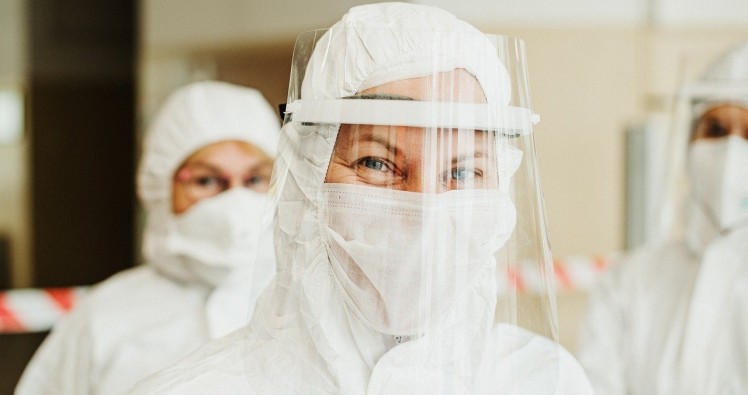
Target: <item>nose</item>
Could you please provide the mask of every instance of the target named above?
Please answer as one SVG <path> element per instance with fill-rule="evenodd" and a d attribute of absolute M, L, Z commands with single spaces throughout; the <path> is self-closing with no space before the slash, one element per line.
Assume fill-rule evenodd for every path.
<path fill-rule="evenodd" d="M 728 134 L 732 135 L 744 138 L 744 139 L 748 139 L 748 125 L 735 125 L 730 129 L 730 133 Z"/>
<path fill-rule="evenodd" d="M 424 173 L 421 169 L 419 169 L 408 174 L 408 176 L 402 186 L 402 190 L 410 192 L 429 193 L 437 193 L 435 194 L 446 192 L 450 189 L 442 182 L 439 172 L 434 169 L 428 169 L 428 171 Z"/>
<path fill-rule="evenodd" d="M 244 178 L 240 175 L 234 175 L 229 178 L 229 181 L 227 186 L 227 190 L 230 190 L 235 188 L 239 188 L 246 187 Z"/>

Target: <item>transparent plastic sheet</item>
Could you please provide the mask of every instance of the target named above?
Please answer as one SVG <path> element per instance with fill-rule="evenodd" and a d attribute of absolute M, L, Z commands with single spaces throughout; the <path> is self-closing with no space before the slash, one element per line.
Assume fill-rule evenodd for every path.
<path fill-rule="evenodd" d="M 662 190 L 660 230 L 661 240 L 677 240 L 688 239 L 693 248 L 699 249 L 710 240 L 718 235 L 720 231 L 714 223 L 718 222 L 711 213 L 704 213 L 704 209 L 698 207 L 688 169 L 689 163 L 688 154 L 694 133 L 699 121 L 706 111 L 721 105 L 735 105 L 741 107 L 748 107 L 748 80 L 745 73 L 738 47 L 718 58 L 706 63 L 701 57 L 684 57 L 679 71 L 681 84 L 678 90 L 673 96 L 668 137 L 667 168 Z"/>
<path fill-rule="evenodd" d="M 347 393 L 362 382 L 369 393 L 495 393 L 485 389 L 517 390 L 530 370 L 543 371 L 544 386 L 554 387 L 559 374 L 553 271 L 533 140 L 533 127 L 540 119 L 531 109 L 523 41 L 514 38 L 481 34 L 471 30 L 455 32 L 379 29 L 361 25 L 313 31 L 300 35 L 295 47 L 283 130 L 271 188 L 274 199 L 274 234 L 279 272 L 275 283 L 260 302 L 247 343 L 247 354 L 257 355 L 270 342 L 300 346 L 293 354 L 314 369 L 304 369 L 298 380 L 317 383 L 328 391 Z M 247 378 L 261 391 L 278 390 L 258 377 L 257 362 L 246 361 Z M 542 369 L 523 367 L 522 361 L 545 361 Z M 534 281 L 532 295 L 525 294 L 526 281 Z M 394 49 L 378 42 L 396 41 Z"/>

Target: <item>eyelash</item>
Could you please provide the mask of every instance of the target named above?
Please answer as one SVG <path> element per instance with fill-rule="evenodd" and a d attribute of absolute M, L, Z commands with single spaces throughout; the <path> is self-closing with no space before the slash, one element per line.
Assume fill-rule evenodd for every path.
<path fill-rule="evenodd" d="M 725 127 L 721 124 L 715 121 L 714 121 L 708 126 L 707 131 L 707 136 L 714 137 L 720 137 L 729 134 L 729 133 Z"/>
<path fill-rule="evenodd" d="M 215 176 L 201 176 L 203 177 L 198 177 L 196 180 L 198 185 L 205 187 L 212 186 L 214 185 L 211 184 L 216 184 L 217 185 L 223 187 L 223 184 L 225 184 L 224 180 L 219 177 Z M 209 182 L 211 185 L 208 185 Z"/>
<path fill-rule="evenodd" d="M 387 171 L 394 172 L 395 168 L 393 164 L 389 161 L 385 159 L 376 157 L 370 157 L 365 157 L 360 159 L 356 161 L 356 165 L 362 165 L 370 170 L 379 171 Z M 365 165 L 368 162 L 374 162 L 381 163 L 383 169 L 375 169 Z"/>
<path fill-rule="evenodd" d="M 459 167 L 455 167 L 444 173 L 443 180 L 452 180 L 459 181 L 463 180 L 455 176 L 456 173 L 465 171 L 473 173 L 474 178 L 479 178 L 483 176 L 483 172 L 479 169 L 475 168 Z"/>
<path fill-rule="evenodd" d="M 266 180 L 268 178 L 262 175 L 254 175 L 245 180 L 245 184 L 254 184 L 262 182 Z"/>
<path fill-rule="evenodd" d="M 382 172 L 395 172 L 394 165 L 388 160 L 376 157 L 364 157 L 355 162 L 357 166 L 363 166 L 368 170 Z M 445 172 L 442 177 L 442 182 L 448 182 L 453 180 L 458 182 L 465 179 L 465 178 L 456 177 L 455 174 L 461 172 L 472 172 L 473 178 L 479 178 L 483 176 L 483 172 L 480 169 L 474 168 L 463 167 L 455 167 Z M 381 168 L 372 168 L 366 164 L 372 164 L 371 161 L 381 165 Z"/>

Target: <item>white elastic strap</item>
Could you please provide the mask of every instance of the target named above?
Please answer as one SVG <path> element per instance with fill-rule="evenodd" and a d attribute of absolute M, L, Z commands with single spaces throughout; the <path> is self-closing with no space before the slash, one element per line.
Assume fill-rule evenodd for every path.
<path fill-rule="evenodd" d="M 728 99 L 740 99 L 744 100 L 748 99 L 748 84 L 744 83 L 735 83 L 714 81 L 714 82 L 703 81 L 695 83 L 688 84 L 681 89 L 680 94 L 681 97 L 697 99 L 702 98 L 715 98 L 713 97 Z"/>
<path fill-rule="evenodd" d="M 356 99 L 326 99 L 322 100 L 302 99 L 289 104 L 286 113 L 291 113 L 293 122 L 332 124 L 396 125 L 400 126 L 453 128 L 488 130 L 498 130 L 505 134 L 523 135 L 532 133 L 532 125 L 539 122 L 539 116 L 527 108 L 494 105 L 481 103 L 433 102 L 402 100 Z"/>

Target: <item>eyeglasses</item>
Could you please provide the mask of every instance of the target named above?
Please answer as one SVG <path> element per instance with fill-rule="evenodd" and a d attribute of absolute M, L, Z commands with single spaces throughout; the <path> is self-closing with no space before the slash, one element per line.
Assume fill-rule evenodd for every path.
<path fill-rule="evenodd" d="M 214 167 L 207 164 L 198 163 L 181 167 L 175 174 L 175 181 L 179 183 L 185 193 L 190 199 L 197 200 L 214 196 L 231 188 L 236 187 L 243 187 L 262 193 L 267 192 L 269 186 L 271 169 L 271 165 L 262 165 L 240 175 L 234 175 L 228 174 Z"/>

